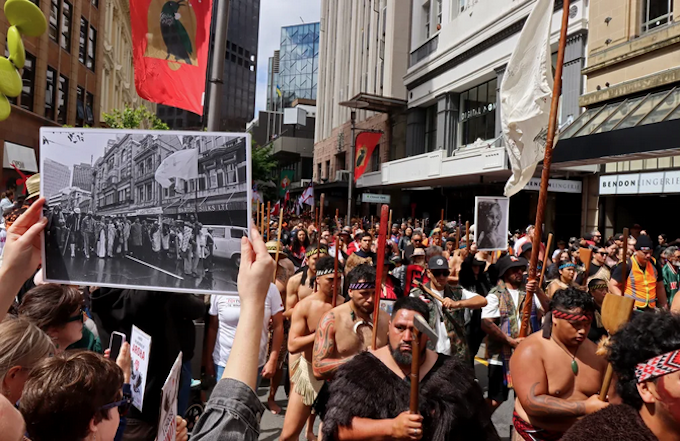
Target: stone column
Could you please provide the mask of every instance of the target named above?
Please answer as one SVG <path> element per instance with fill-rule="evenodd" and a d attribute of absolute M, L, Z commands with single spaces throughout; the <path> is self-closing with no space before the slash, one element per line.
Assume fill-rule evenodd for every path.
<path fill-rule="evenodd" d="M 502 131 L 501 124 L 501 106 L 500 89 L 503 78 L 507 65 L 503 65 L 503 66 L 496 68 L 495 72 L 497 76 L 496 91 L 496 98 L 495 121 L 495 134 L 496 136 L 500 135 Z"/>

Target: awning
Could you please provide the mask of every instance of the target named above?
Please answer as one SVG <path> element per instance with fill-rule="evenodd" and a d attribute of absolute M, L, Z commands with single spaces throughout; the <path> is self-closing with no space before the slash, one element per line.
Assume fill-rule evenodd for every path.
<path fill-rule="evenodd" d="M 33 148 L 27 147 L 9 142 L 5 141 L 4 145 L 3 164 L 3 168 L 14 169 L 13 164 L 20 170 L 33 173 L 37 173 L 38 169 L 35 152 Z"/>
<path fill-rule="evenodd" d="M 560 134 L 553 161 L 561 166 L 600 163 L 677 155 L 680 150 L 680 140 L 677 136 L 680 126 L 680 86 L 669 90 L 659 91 L 594 108 L 588 109 Z"/>

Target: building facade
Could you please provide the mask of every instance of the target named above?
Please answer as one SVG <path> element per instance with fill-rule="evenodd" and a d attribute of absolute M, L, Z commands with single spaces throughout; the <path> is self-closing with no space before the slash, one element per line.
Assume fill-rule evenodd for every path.
<path fill-rule="evenodd" d="M 278 94 L 277 86 L 279 85 L 280 55 L 280 51 L 275 49 L 273 57 L 269 57 L 268 64 L 267 97 L 266 110 L 271 111 L 275 111 L 280 107 L 281 99 Z"/>
<path fill-rule="evenodd" d="M 157 105 L 143 99 L 137 94 L 134 79 L 134 71 L 132 55 L 133 50 L 132 45 L 129 0 L 107 0 L 105 10 L 105 28 L 101 37 L 103 41 L 103 55 L 102 86 L 99 114 L 108 113 L 115 109 L 123 110 L 127 106 L 133 107 L 143 106 L 155 113 Z"/>
<path fill-rule="evenodd" d="M 314 167 L 314 181 L 322 184 L 317 189 L 325 191 L 332 206 L 340 208 L 346 206 L 348 171 L 353 161 L 349 156 L 352 136 L 351 125 L 351 110 L 347 105 L 363 106 L 361 110 L 356 111 L 356 122 L 357 134 L 361 129 L 381 130 L 384 134 L 369 165 L 370 169 L 378 168 L 380 163 L 403 155 L 405 148 L 405 119 L 403 115 L 407 96 L 403 78 L 408 68 L 409 48 L 409 35 L 404 30 L 409 28 L 411 17 L 411 2 L 396 0 L 377 0 L 373 1 L 355 0 L 322 0 L 321 7 L 319 67 L 317 99 L 318 103 L 315 136 Z"/>
<path fill-rule="evenodd" d="M 358 191 L 389 193 L 392 197 L 391 205 L 399 216 L 427 217 L 444 209 L 446 218 L 473 221 L 475 196 L 502 196 L 505 182 L 511 174 L 501 131 L 499 91 L 505 69 L 519 38 L 522 27 L 537 1 L 481 0 L 477 1 L 440 0 L 412 3 L 408 68 L 403 78 L 408 102 L 405 150 L 400 151 L 357 181 Z M 564 86 L 559 115 L 560 126 L 580 115 L 579 99 L 584 87 L 584 79 L 581 73 L 586 54 L 588 9 L 585 1 L 577 0 L 570 4 L 568 36 L 563 76 Z M 549 196 L 546 231 L 560 230 L 570 235 L 578 235 L 581 203 L 579 194 L 555 192 Z M 511 199 L 510 229 L 524 229 L 535 217 L 538 191 L 524 190 Z M 555 64 L 562 14 L 562 1 L 556 1 L 550 38 Z M 578 172 L 556 172 L 552 176 L 572 179 Z"/>
<path fill-rule="evenodd" d="M 654 238 L 661 233 L 672 233 L 678 229 L 672 216 L 659 216 L 662 212 L 680 202 L 680 143 L 677 136 L 680 123 L 680 0 L 591 0 L 589 20 L 590 25 L 587 63 L 582 71 L 587 77 L 586 88 L 579 101 L 586 111 L 562 132 L 554 158 L 558 166 L 579 166 L 585 163 L 599 163 L 598 173 L 584 180 L 583 224 L 587 230 L 599 228 L 606 237 L 638 224 Z"/>
<path fill-rule="evenodd" d="M 254 118 L 256 85 L 260 0 L 231 0 L 230 5 L 227 41 L 227 48 L 224 61 L 223 87 L 222 91 L 221 108 L 220 130 L 231 132 L 245 132 L 246 125 Z M 199 115 L 180 109 L 159 105 L 157 111 L 158 117 L 166 123 L 172 129 L 200 129 L 204 126 L 203 115 Z M 207 83 L 205 104 L 211 89 Z M 213 2 L 213 9 L 217 8 L 217 2 Z M 212 20 L 212 26 L 215 26 L 216 20 Z M 211 41 L 211 59 L 213 45 Z"/>
<path fill-rule="evenodd" d="M 43 175 L 43 179 L 44 197 L 49 198 L 58 193 L 63 189 L 70 186 L 71 182 L 71 173 L 69 167 L 56 161 L 46 158 L 44 162 Z"/>
<path fill-rule="evenodd" d="M 90 164 L 84 163 L 79 164 L 75 164 L 73 168 L 73 173 L 71 185 L 75 187 L 79 188 L 88 192 L 92 192 L 93 183 L 94 181 L 93 168 Z"/>
<path fill-rule="evenodd" d="M 39 158 L 39 129 L 43 126 L 69 125 L 74 126 L 98 126 L 100 113 L 93 110 L 100 107 L 101 80 L 103 41 L 100 36 L 105 30 L 104 10 L 105 2 L 98 0 L 41 0 L 36 2 L 47 19 L 48 30 L 39 37 L 23 37 L 26 53 L 26 64 L 22 71 L 23 87 L 21 95 L 12 101 L 12 113 L 7 120 L 0 122 L 0 146 L 5 157 L 5 143 L 11 143 L 23 147 L 26 154 Z M 0 172 L 0 185 L 4 188 L 20 177 L 7 163 L 13 162 L 13 158 L 3 157 L 4 167 Z M 0 14 L 0 39 L 3 43 L 3 52 L 7 55 L 6 38 L 9 25 L 4 14 Z M 38 170 L 24 170 L 32 173 Z"/>

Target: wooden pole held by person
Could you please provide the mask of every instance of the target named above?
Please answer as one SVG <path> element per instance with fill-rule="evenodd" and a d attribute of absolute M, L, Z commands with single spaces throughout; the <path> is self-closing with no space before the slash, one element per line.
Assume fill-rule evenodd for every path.
<path fill-rule="evenodd" d="M 323 192 L 320 197 L 320 207 L 317 211 L 318 218 L 317 229 L 317 252 L 316 254 L 318 262 L 320 251 L 321 225 L 321 221 L 323 216 L 323 208 L 325 200 L 325 195 Z"/>
<path fill-rule="evenodd" d="M 392 219 L 393 212 L 391 208 L 389 212 L 388 230 L 390 235 L 391 235 Z"/>
<path fill-rule="evenodd" d="M 553 239 L 553 233 L 549 233 L 548 239 L 546 245 L 546 251 L 545 253 L 543 265 L 541 271 L 539 282 L 539 289 L 542 289 L 545 274 L 547 266 L 548 256 L 550 256 L 550 251 Z"/>
<path fill-rule="evenodd" d="M 373 324 L 372 348 L 376 349 L 377 343 L 378 321 L 380 305 L 380 300 L 382 289 L 382 278 L 384 270 L 387 229 L 387 222 L 389 214 L 389 205 L 382 205 L 380 220 L 380 228 L 378 238 L 376 273 L 376 283 L 374 301 Z"/>
<path fill-rule="evenodd" d="M 264 222 L 265 224 L 265 211 L 266 207 L 264 202 L 263 201 L 261 208 L 261 216 L 260 218 L 261 226 L 260 230 L 262 237 L 265 237 Z"/>
<path fill-rule="evenodd" d="M 413 334 L 413 338 L 411 342 L 412 350 L 412 358 L 410 378 L 410 383 L 411 387 L 410 392 L 410 406 L 409 410 L 411 414 L 419 414 L 419 383 L 420 361 L 420 350 L 419 346 L 420 331 L 414 327 Z M 375 327 L 374 329 L 374 336 L 375 334 Z"/>
<path fill-rule="evenodd" d="M 552 96 L 545 149 L 544 153 L 543 166 L 536 217 L 532 251 L 529 266 L 529 280 L 537 280 L 537 267 L 542 236 L 542 231 L 547 201 L 550 173 L 555 135 L 557 127 L 557 118 L 562 86 L 562 74 L 564 63 L 570 4 L 570 0 L 563 0 L 562 20 L 555 73 L 555 78 Z M 527 336 L 528 330 L 529 318 L 531 314 L 534 293 L 527 290 L 525 303 L 522 313 L 522 326 L 520 332 L 521 337 Z"/>
<path fill-rule="evenodd" d="M 335 307 L 337 303 L 337 295 L 338 277 L 339 255 L 339 250 L 341 246 L 341 235 L 338 226 L 339 210 L 336 208 L 335 219 L 336 228 L 338 228 L 338 234 L 335 243 L 335 254 L 334 271 L 333 290 L 332 303 L 332 307 Z"/>
<path fill-rule="evenodd" d="M 271 201 L 267 201 L 267 211 L 265 228 L 266 240 L 269 241 L 270 239 L 270 230 L 271 210 Z M 264 238 L 264 233 L 263 236 Z"/>
<path fill-rule="evenodd" d="M 282 225 L 283 221 L 283 217 L 280 213 L 278 224 L 277 239 L 277 247 L 275 257 L 275 262 L 276 264 L 274 273 L 272 283 L 276 283 L 276 275 L 277 273 L 280 254 L 281 248 L 282 248 L 281 243 Z"/>
<path fill-rule="evenodd" d="M 461 228 L 459 224 L 456 229 L 455 248 L 455 250 L 459 250 L 460 246 Z"/>
<path fill-rule="evenodd" d="M 470 222 L 468 221 L 467 220 L 465 225 L 466 231 L 466 247 L 468 251 L 469 253 L 470 251 L 470 246 L 471 248 L 470 239 Z"/>
<path fill-rule="evenodd" d="M 442 208 L 441 210 L 440 223 L 439 227 L 443 234 L 444 220 L 445 210 Z"/>
<path fill-rule="evenodd" d="M 260 214 L 260 204 L 259 200 L 256 204 L 256 216 L 255 225 L 259 230 L 260 224 L 260 220 L 259 222 Z"/>

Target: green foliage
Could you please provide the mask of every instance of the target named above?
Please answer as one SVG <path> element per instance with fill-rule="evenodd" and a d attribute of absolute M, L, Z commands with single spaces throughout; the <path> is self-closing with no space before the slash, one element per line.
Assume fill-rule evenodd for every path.
<path fill-rule="evenodd" d="M 153 113 L 146 108 L 142 106 L 135 108 L 130 107 L 126 105 L 124 110 L 115 109 L 110 113 L 103 113 L 103 122 L 111 128 L 118 129 L 140 129 L 163 130 L 169 130 L 168 125 L 162 121 Z"/>
<path fill-rule="evenodd" d="M 272 146 L 260 147 L 253 144 L 252 151 L 252 172 L 253 180 L 267 181 L 272 179 L 272 173 L 277 166 L 276 160 L 272 158 Z"/>

